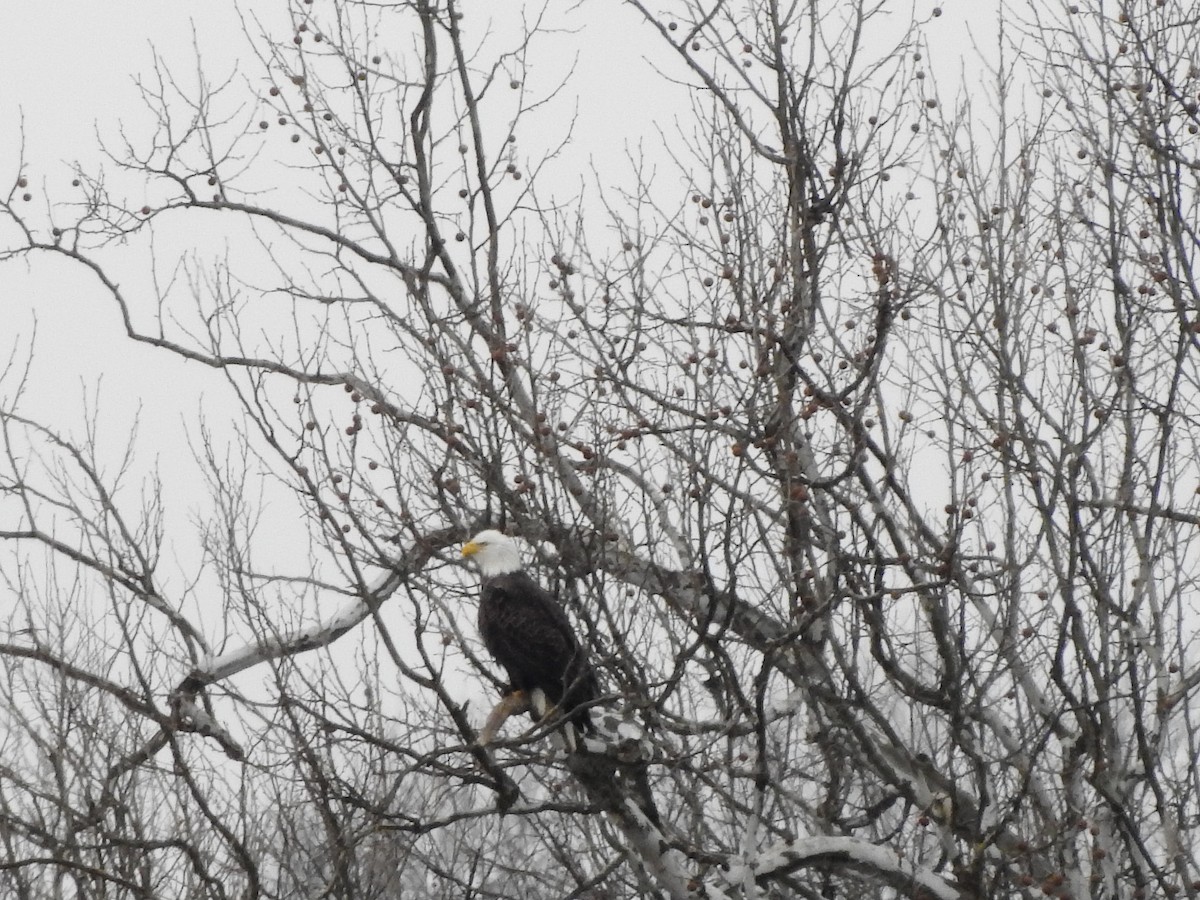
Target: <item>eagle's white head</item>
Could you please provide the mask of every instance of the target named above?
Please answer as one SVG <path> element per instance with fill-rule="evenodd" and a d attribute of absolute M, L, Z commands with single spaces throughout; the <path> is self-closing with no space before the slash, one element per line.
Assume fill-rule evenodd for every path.
<path fill-rule="evenodd" d="M 490 529 L 479 533 L 462 547 L 462 557 L 475 559 L 482 576 L 489 577 L 518 571 L 522 568 L 517 546 L 514 541 L 499 531 Z"/>

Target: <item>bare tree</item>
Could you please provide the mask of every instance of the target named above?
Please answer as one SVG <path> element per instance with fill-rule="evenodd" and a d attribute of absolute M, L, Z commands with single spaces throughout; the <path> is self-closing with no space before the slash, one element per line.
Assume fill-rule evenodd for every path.
<path fill-rule="evenodd" d="M 555 96 L 527 85 L 527 68 L 559 33 L 556 9 L 488 36 L 450 0 L 362 4 L 293 3 L 286 36 L 248 21 L 262 75 L 187 86 L 163 65 L 142 85 L 159 130 L 113 148 L 107 171 L 78 170 L 72 198 L 51 197 L 49 222 L 27 212 L 24 172 L 4 203 L 7 260 L 44 258 L 88 272 L 133 342 L 195 363 L 223 387 L 192 432 L 210 496 L 190 535 L 153 474 L 138 482 L 141 435 L 113 455 L 96 434 L 30 415 L 19 361 L 5 372 L 0 509 L 8 631 L 1 645 L 5 757 L 0 772 L 0 881 L 13 896 L 522 897 L 1143 897 L 1200 895 L 1196 613 L 1200 297 L 1195 276 L 1200 22 L 1177 2 L 1034 6 L 995 37 L 981 81 L 957 93 L 929 69 L 942 10 L 904 21 L 884 0 L 675 2 L 666 14 L 635 0 L 615 11 L 654 39 L 662 84 L 692 104 L 654 152 L 614 165 L 610 147 L 576 205 L 561 206 L 554 164 L 572 146 L 569 126 L 539 118 Z M 455 561 L 456 545 L 484 523 L 524 537 L 536 575 L 567 605 L 601 672 L 600 734 L 572 754 L 514 719 L 489 747 L 475 738 L 499 682 L 472 625 L 475 579 Z M 162 561 L 188 541 L 203 551 L 190 578 Z M 214 228 L 229 238 L 217 260 L 199 235 Z M 130 273 L 129 246 L 154 277 Z M 158 247 L 195 246 L 181 263 Z"/>

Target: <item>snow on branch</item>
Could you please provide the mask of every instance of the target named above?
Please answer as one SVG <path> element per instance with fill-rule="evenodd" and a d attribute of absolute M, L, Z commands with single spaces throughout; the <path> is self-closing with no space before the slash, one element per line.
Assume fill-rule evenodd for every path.
<path fill-rule="evenodd" d="M 850 837 L 832 836 L 815 836 L 784 843 L 768 849 L 749 861 L 731 864 L 725 876 L 732 885 L 744 884 L 748 873 L 756 881 L 782 876 L 800 869 L 820 864 L 835 863 L 882 878 L 890 886 L 906 895 L 915 888 L 939 900 L 963 900 L 964 895 L 952 884 L 929 868 L 916 866 L 902 859 L 889 847 Z"/>
<path fill-rule="evenodd" d="M 610 821 L 624 836 L 630 851 L 663 892 L 673 900 L 687 900 L 698 895 L 715 900 L 723 900 L 727 895 L 714 884 L 704 884 L 688 871 L 688 860 L 668 839 L 645 772 L 656 756 L 655 744 L 633 716 L 607 709 L 596 710 L 596 733 L 582 741 L 579 751 L 568 756 L 568 767 L 591 799 L 604 809 Z"/>
<path fill-rule="evenodd" d="M 366 619 L 414 573 L 421 570 L 435 553 L 448 547 L 461 537 L 460 528 L 452 527 L 431 533 L 392 561 L 391 567 L 357 597 L 351 599 L 328 620 L 248 644 L 204 660 L 190 673 L 177 690 L 183 693 L 194 693 L 207 685 L 221 681 L 259 664 L 328 646 Z"/>
<path fill-rule="evenodd" d="M 460 528 L 448 527 L 421 537 L 392 561 L 389 570 L 325 622 L 277 636 L 267 641 L 258 641 L 206 659 L 186 676 L 169 696 L 173 716 L 142 747 L 112 766 L 106 778 L 108 784 L 147 761 L 167 744 L 172 730 L 196 733 L 216 741 L 231 759 L 244 759 L 244 750 L 219 723 L 206 702 L 199 699 L 205 687 L 265 662 L 328 646 L 368 617 L 415 573 L 420 571 L 436 553 L 453 544 L 460 536 Z"/>
<path fill-rule="evenodd" d="M 160 722 L 159 730 L 136 750 L 111 766 L 106 776 L 104 796 L 112 797 L 111 789 L 117 779 L 147 762 L 168 744 L 172 732 L 190 732 L 206 737 L 218 743 L 229 758 L 241 761 L 245 755 L 244 749 L 219 722 L 202 694 L 206 687 L 264 662 L 298 654 L 329 645 L 367 618 L 414 574 L 422 570 L 434 555 L 457 541 L 461 536 L 461 529 L 451 526 L 423 536 L 392 560 L 388 570 L 329 619 L 315 625 L 249 644 L 204 660 L 183 679 L 170 695 L 171 718 Z M 87 822 L 98 821 L 111 801 L 98 804 Z M 503 790 L 512 782 L 497 778 Z"/>

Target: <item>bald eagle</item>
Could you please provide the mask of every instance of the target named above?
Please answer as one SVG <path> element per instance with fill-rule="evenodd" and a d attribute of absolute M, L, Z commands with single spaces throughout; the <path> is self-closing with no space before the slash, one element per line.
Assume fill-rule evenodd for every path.
<path fill-rule="evenodd" d="M 484 530 L 463 546 L 461 556 L 475 560 L 483 579 L 477 626 L 485 646 L 508 675 L 512 691 L 506 699 L 511 712 L 518 703 L 532 709 L 532 717 L 539 722 L 554 708 L 585 733 L 594 729 L 587 706 L 599 696 L 598 679 L 560 604 L 522 570 L 517 544 L 497 530 Z M 566 732 L 568 744 L 574 749 L 573 733 Z"/>

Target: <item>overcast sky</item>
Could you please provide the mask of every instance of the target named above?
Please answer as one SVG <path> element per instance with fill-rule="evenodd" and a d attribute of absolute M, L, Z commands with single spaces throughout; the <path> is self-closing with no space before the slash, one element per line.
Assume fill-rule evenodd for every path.
<path fill-rule="evenodd" d="M 284 0 L 258 0 L 240 5 L 231 0 L 208 0 L 202 7 L 143 0 L 97 3 L 92 0 L 55 0 L 51 2 L 4 3 L 5 49 L 0 56 L 0 172 L 8 174 L 17 160 L 17 117 L 23 113 L 30 160 L 36 170 L 48 171 L 55 162 L 96 158 L 95 126 L 108 136 L 115 121 L 135 123 L 142 111 L 132 79 L 149 73 L 156 52 L 183 71 L 194 68 L 196 44 L 208 72 L 227 73 L 237 64 L 248 74 L 256 74 L 256 62 L 245 58 L 246 40 L 241 33 L 243 17 L 253 17 L 271 29 L 287 25 Z M 649 50 L 664 56 L 648 28 L 618 2 L 580 3 L 575 0 L 550 0 L 553 21 L 577 30 L 544 42 L 534 57 L 533 79 L 557 78 L 575 58 L 579 59 L 571 86 L 590 118 L 582 130 L 588 149 L 599 154 L 619 152 L 625 139 L 651 133 L 671 110 L 657 105 L 654 97 L 670 88 L 647 89 L 651 70 L 642 58 Z M 944 12 L 930 32 L 930 62 L 946 76 L 955 73 L 960 53 L 971 70 L 976 46 L 989 53 L 994 46 L 996 0 L 893 0 L 899 18 L 906 18 L 909 7 L 926 14 L 937 6 Z M 482 26 L 479 13 L 539 8 L 541 4 L 499 0 L 465 0 L 467 28 Z M 660 4 L 669 16 L 671 2 Z"/>
<path fill-rule="evenodd" d="M 69 200 L 73 163 L 90 172 L 103 164 L 99 141 L 117 141 L 122 131 L 144 140 L 152 125 L 134 81 L 151 74 L 156 53 L 177 73 L 195 72 L 198 63 L 214 82 L 238 69 L 250 84 L 267 84 L 242 32 L 247 9 L 281 42 L 291 36 L 285 3 L 266 0 L 238 5 L 232 0 L 208 0 L 203 6 L 146 0 L 4 3 L 5 50 L 0 55 L 0 180 L 7 190 L 22 174 L 30 180 L 30 212 L 46 213 L 46 198 Z M 95 384 L 101 383 L 99 441 L 118 457 L 136 414 L 140 416 L 139 466 L 164 472 L 163 490 L 178 527 L 184 525 L 194 509 L 204 507 L 205 491 L 188 448 L 201 412 L 215 422 L 234 414 L 219 378 L 162 351 L 132 345 L 125 339 L 117 312 L 90 274 L 43 256 L 0 268 L 0 359 L 27 356 L 36 325 L 37 342 L 23 411 L 77 438 L 84 434 L 83 397 L 95 404 Z M 575 73 L 557 104 L 562 130 L 548 129 L 546 141 L 558 142 L 575 112 L 574 143 L 559 165 L 563 194 L 575 189 L 569 176 L 588 178 L 589 162 L 620 170 L 630 149 L 654 150 L 659 129 L 674 130 L 676 119 L 690 116 L 683 89 L 656 75 L 646 56 L 653 54 L 669 75 L 672 61 L 648 26 L 614 0 L 550 0 L 551 22 L 565 30 L 541 38 L 525 76 L 531 91 L 549 93 L 573 67 Z M 993 0 L 944 0 L 945 12 L 928 31 L 930 65 L 940 76 L 944 98 L 964 88 L 958 73 L 979 70 L 973 43 L 988 49 L 995 45 Z M 513 14 L 529 5 L 499 0 L 466 0 L 466 33 L 483 33 L 483 15 Z M 213 216 L 209 235 L 190 232 L 174 247 L 165 237 L 154 255 L 168 263 L 189 249 L 188 241 L 221 240 L 224 219 Z M 523 152 L 536 156 L 538 134 L 521 136 Z M 937 3 L 917 0 L 912 7 L 927 16 Z M 896 2 L 897 18 L 907 21 L 911 4 Z M 514 27 L 517 20 L 498 17 L 497 30 Z M 192 551 L 181 549 L 185 571 Z M 12 236 L 0 227 L 0 246 Z M 0 383 L 0 402 L 12 387 Z M 405 36 L 394 36 L 399 46 L 408 46 Z M 382 46 L 394 37 L 376 35 Z"/>

